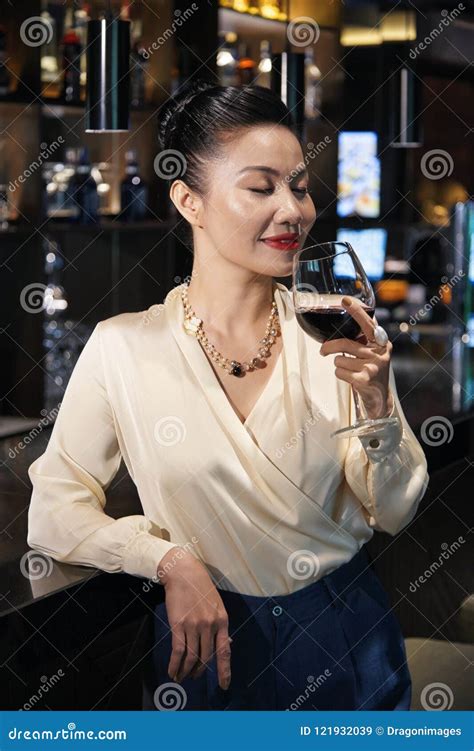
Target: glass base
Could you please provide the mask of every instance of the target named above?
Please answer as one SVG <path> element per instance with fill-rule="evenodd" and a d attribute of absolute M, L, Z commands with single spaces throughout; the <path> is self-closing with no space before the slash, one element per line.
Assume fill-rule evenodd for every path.
<path fill-rule="evenodd" d="M 382 434 L 384 428 L 388 425 L 398 425 L 398 417 L 386 417 L 388 418 L 366 419 L 362 419 L 347 427 L 339 429 L 331 433 L 331 438 L 351 438 L 355 436 L 366 436 L 368 435 L 376 437 Z"/>

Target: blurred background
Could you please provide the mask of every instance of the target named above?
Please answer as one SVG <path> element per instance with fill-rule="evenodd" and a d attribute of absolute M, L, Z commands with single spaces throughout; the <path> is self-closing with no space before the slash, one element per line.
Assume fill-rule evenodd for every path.
<path fill-rule="evenodd" d="M 393 361 L 401 404 L 428 457 L 431 483 L 415 521 L 394 539 L 380 532 L 369 544 L 374 565 L 389 593 L 406 636 L 415 688 L 413 708 L 428 709 L 425 688 L 439 681 L 445 709 L 466 709 L 469 705 L 468 679 L 472 677 L 474 615 L 472 571 L 467 552 L 472 526 L 474 291 L 474 168 L 473 89 L 474 9 L 470 3 L 435 0 L 384 2 L 351 0 L 225 0 L 190 3 L 161 0 L 21 0 L 0 0 L 0 454 L 0 589 L 3 607 L 0 622 L 3 673 L 9 684 L 8 707 L 19 708 L 49 674 L 81 655 L 79 676 L 70 669 L 62 687 L 37 703 L 40 708 L 133 708 L 134 680 L 138 680 L 144 617 L 139 603 L 129 608 L 130 589 L 140 585 L 127 576 L 127 585 L 94 571 L 54 563 L 46 578 L 35 579 L 18 566 L 27 556 L 26 519 L 30 489 L 26 468 L 45 448 L 69 376 L 96 322 L 125 311 L 137 311 L 162 302 L 171 288 L 185 281 L 192 269 L 192 254 L 183 239 L 182 221 L 166 195 L 166 164 L 157 142 L 160 106 L 189 80 L 198 77 L 225 85 L 256 84 L 274 89 L 291 109 L 302 141 L 317 218 L 308 241 L 348 240 L 359 255 L 377 294 L 376 316 L 394 343 Z M 141 511 L 133 484 L 123 467 L 108 493 L 108 513 L 115 517 Z M 90 27 L 110 43 L 110 58 L 101 59 L 97 44 L 90 42 Z M 112 79 L 116 93 L 102 109 L 101 97 Z M 409 587 L 428 569 L 424 586 Z M 99 641 L 91 636 L 103 627 Z"/>

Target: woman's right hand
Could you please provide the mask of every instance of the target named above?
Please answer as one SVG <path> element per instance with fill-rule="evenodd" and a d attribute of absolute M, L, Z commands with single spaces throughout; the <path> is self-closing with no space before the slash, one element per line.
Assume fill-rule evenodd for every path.
<path fill-rule="evenodd" d="M 168 674 L 172 680 L 179 682 L 188 675 L 195 678 L 202 674 L 215 651 L 217 660 L 218 681 L 221 688 L 227 689 L 231 679 L 230 666 L 231 651 L 228 630 L 228 615 L 221 598 L 204 565 L 192 554 L 182 549 L 183 554 L 175 561 L 176 549 L 172 548 L 161 560 L 158 567 L 160 582 L 165 586 L 165 600 L 168 619 L 172 634 L 172 652 L 168 668 Z M 167 561 L 171 564 L 166 571 Z"/>

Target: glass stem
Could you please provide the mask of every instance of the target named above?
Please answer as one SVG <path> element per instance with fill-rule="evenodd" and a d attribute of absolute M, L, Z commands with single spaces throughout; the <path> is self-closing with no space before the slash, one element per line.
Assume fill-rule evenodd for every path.
<path fill-rule="evenodd" d="M 352 391 L 354 402 L 355 409 L 356 421 L 357 422 L 363 421 L 365 419 L 365 414 L 362 407 L 360 396 L 355 388 L 352 385 Z M 343 352 L 342 355 L 347 357 L 347 354 Z"/>
<path fill-rule="evenodd" d="M 351 386 L 354 400 L 355 411 L 356 417 L 356 422 L 359 422 L 365 419 L 363 414 L 362 407 L 360 400 L 360 396 L 355 388 Z"/>

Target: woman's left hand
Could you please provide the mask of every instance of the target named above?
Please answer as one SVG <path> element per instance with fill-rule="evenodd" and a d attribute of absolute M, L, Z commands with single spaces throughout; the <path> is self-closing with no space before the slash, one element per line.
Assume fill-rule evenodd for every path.
<path fill-rule="evenodd" d="M 345 338 L 332 339 L 324 342 L 320 351 L 323 356 L 343 352 L 353 356 L 349 357 L 338 355 L 334 358 L 335 374 L 338 378 L 351 384 L 358 392 L 364 404 L 368 418 L 374 418 L 383 417 L 391 413 L 393 405 L 393 398 L 389 389 L 389 373 L 392 345 L 390 341 L 382 347 L 373 342 L 373 330 L 377 323 L 376 319 L 371 319 L 360 303 L 354 298 L 343 297 L 341 301 L 347 311 L 357 322 L 360 326 L 362 333 L 356 341 Z"/>

